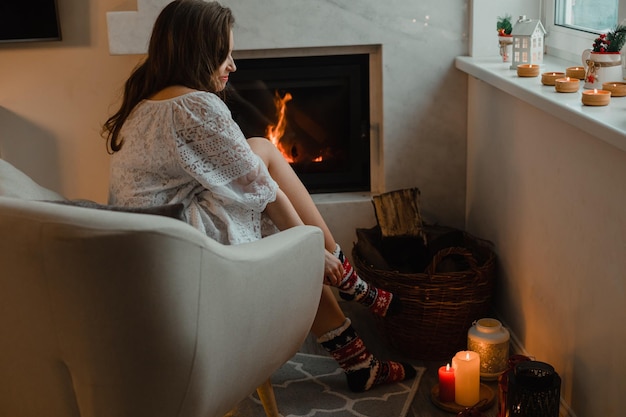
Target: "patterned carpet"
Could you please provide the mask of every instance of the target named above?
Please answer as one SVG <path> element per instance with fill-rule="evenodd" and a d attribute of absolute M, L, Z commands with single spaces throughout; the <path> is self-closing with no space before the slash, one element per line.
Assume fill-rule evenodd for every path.
<path fill-rule="evenodd" d="M 379 386 L 365 393 L 353 393 L 348 389 L 343 372 L 331 357 L 299 353 L 271 376 L 279 411 L 283 417 L 405 417 L 410 407 L 425 369 L 418 366 L 416 379 L 402 383 Z M 240 403 L 229 415 L 233 417 L 260 417 L 265 415 L 260 401 L 255 393 Z"/>

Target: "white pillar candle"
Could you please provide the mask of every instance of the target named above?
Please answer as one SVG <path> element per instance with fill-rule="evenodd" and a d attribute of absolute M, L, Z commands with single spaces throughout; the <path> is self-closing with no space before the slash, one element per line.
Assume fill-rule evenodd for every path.
<path fill-rule="evenodd" d="M 455 377 L 455 402 L 460 405 L 468 407 L 473 406 L 479 402 L 480 398 L 480 358 L 477 352 L 470 351 L 460 351 L 454 357 L 452 361 Z"/>

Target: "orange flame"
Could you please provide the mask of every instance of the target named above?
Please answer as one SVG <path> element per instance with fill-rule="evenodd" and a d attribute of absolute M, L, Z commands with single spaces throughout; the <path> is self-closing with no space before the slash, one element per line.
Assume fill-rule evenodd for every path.
<path fill-rule="evenodd" d="M 277 90 L 275 93 L 274 102 L 277 110 L 278 120 L 275 125 L 269 125 L 266 130 L 266 136 L 280 151 L 289 163 L 293 163 L 294 161 L 292 157 L 284 148 L 280 142 L 280 140 L 284 134 L 287 125 L 286 112 L 286 104 L 292 99 L 292 95 L 287 92 L 284 97 L 281 98 Z"/>

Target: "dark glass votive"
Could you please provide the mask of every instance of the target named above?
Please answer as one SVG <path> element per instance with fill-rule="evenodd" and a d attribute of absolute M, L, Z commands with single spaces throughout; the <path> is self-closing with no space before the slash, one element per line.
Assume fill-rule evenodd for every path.
<path fill-rule="evenodd" d="M 552 366 L 544 362 L 532 361 L 519 362 L 508 376 L 507 409 L 509 416 L 530 417 L 558 417 L 559 413 L 560 391 L 561 379 Z"/>

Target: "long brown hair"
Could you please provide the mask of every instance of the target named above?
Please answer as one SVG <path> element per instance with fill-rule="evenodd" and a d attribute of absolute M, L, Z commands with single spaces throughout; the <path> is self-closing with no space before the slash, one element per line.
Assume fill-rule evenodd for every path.
<path fill-rule="evenodd" d="M 118 111 L 104 123 L 103 130 L 110 154 L 121 150 L 123 142 L 119 135 L 122 126 L 131 112 L 138 103 L 169 86 L 179 85 L 202 91 L 217 92 L 217 81 L 214 75 L 221 64 L 227 59 L 230 48 L 230 33 L 234 23 L 234 18 L 230 9 L 222 6 L 216 2 L 206 2 L 202 0 L 175 0 L 167 5 L 161 12 L 155 22 L 150 40 L 147 58 L 134 69 L 125 84 L 122 103 Z"/>

